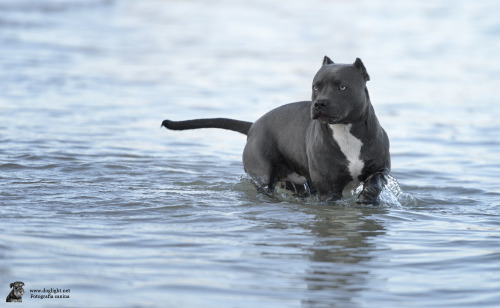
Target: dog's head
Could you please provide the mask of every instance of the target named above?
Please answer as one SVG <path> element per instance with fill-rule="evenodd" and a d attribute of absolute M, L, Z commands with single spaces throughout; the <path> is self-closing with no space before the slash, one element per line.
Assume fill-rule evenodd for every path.
<path fill-rule="evenodd" d="M 361 119 L 369 106 L 369 98 L 365 83 L 369 80 L 369 76 L 363 63 L 358 57 L 353 64 L 336 64 L 329 58 L 325 56 L 322 66 L 313 79 L 311 117 L 314 120 L 318 120 L 323 123 L 334 124 L 347 124 Z"/>
<path fill-rule="evenodd" d="M 16 296 L 18 298 L 22 297 L 24 294 L 24 288 L 23 290 L 24 283 L 20 281 L 17 281 L 10 284 L 10 288 L 13 288 L 12 293 L 13 291 L 14 296 Z"/>

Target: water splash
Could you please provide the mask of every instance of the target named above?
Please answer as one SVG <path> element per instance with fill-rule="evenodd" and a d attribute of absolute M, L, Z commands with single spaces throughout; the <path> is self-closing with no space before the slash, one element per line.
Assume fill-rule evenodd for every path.
<path fill-rule="evenodd" d="M 310 204 L 320 202 L 316 195 L 312 195 L 310 189 L 307 184 L 301 185 L 294 185 L 290 183 L 283 182 L 279 182 L 272 193 L 265 193 L 261 191 L 259 195 L 264 195 L 269 198 L 276 199 L 276 201 L 296 202 Z M 389 175 L 386 177 L 387 182 L 380 194 L 380 206 L 385 207 L 397 207 L 412 206 L 416 205 L 416 199 L 408 193 L 403 192 L 397 180 L 393 176 Z M 363 183 L 361 183 L 355 187 L 349 187 L 344 191 L 343 198 L 335 203 L 338 205 L 345 206 L 360 206 L 357 202 L 358 196 L 361 192 L 363 188 Z M 245 175 L 240 178 L 240 183 L 252 183 L 252 190 L 259 186 L 252 178 L 247 175 Z M 246 185 L 248 191 L 250 185 Z"/>
<path fill-rule="evenodd" d="M 393 207 L 413 206 L 416 205 L 416 200 L 413 196 L 408 193 L 403 192 L 397 180 L 391 175 L 387 175 L 386 178 L 387 182 L 379 196 L 380 200 L 380 206 Z M 356 198 L 361 192 L 363 188 L 363 182 L 358 187 L 350 192 L 350 197 Z"/>

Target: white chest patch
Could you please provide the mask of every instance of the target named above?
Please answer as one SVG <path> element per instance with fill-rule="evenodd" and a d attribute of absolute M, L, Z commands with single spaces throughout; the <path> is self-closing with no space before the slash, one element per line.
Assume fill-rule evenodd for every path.
<path fill-rule="evenodd" d="M 341 150 L 346 157 L 348 161 L 348 166 L 349 172 L 352 177 L 355 181 L 359 181 L 358 177 L 361 173 L 364 166 L 364 162 L 360 158 L 361 148 L 363 144 L 360 139 L 357 138 L 350 133 L 350 131 L 352 124 L 329 124 L 329 126 L 332 130 L 333 137 L 338 144 Z"/>

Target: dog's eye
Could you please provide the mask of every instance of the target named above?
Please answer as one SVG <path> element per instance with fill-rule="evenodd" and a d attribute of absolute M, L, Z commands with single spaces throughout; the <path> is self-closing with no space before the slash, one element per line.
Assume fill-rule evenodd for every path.
<path fill-rule="evenodd" d="M 318 91 L 319 89 L 320 88 L 316 85 L 313 85 L 313 89 L 314 91 Z"/>
<path fill-rule="evenodd" d="M 340 88 L 339 89 L 342 91 L 343 91 L 347 88 L 343 85 L 342 85 L 338 87 Z"/>

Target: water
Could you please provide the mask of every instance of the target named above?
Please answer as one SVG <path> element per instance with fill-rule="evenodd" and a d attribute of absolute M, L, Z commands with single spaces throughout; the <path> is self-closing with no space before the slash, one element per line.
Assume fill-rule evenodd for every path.
<path fill-rule="evenodd" d="M 500 122 L 499 95 L 500 65 L 500 5 L 498 1 L 287 1 L 221 1 L 1 0 L 0 13 L 0 294 L 7 297 L 11 281 L 25 282 L 24 305 L 44 307 L 498 307 L 500 300 Z M 337 205 L 320 204 L 313 198 L 298 198 L 279 190 L 275 198 L 259 195 L 244 175 L 241 160 L 245 136 L 220 130 L 173 132 L 160 128 L 161 120 L 224 116 L 251 121 L 281 104 L 310 98 L 310 84 L 326 53 L 336 62 L 348 63 L 362 57 L 372 79 L 368 85 L 375 110 L 391 141 L 393 174 L 402 191 L 392 182 L 397 198 L 387 189 L 381 207 L 359 206 L 350 198 Z M 44 288 L 65 290 L 69 298 L 30 298 Z"/>

